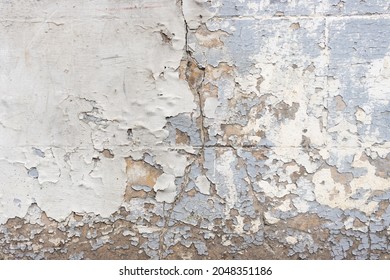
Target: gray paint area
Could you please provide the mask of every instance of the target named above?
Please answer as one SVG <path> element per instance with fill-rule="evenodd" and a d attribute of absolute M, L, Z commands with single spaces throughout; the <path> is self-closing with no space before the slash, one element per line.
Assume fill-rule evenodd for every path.
<path fill-rule="evenodd" d="M 361 141 L 365 141 L 364 136 L 373 135 L 377 135 L 377 142 L 382 143 L 390 140 L 389 120 L 390 121 L 388 112 L 390 108 L 388 90 L 387 66 L 390 53 L 390 19 L 365 19 L 363 20 L 351 19 L 350 20 L 341 22 L 338 20 L 332 21 L 329 26 L 329 47 L 331 47 L 329 69 L 329 76 L 331 76 L 340 83 L 339 93 L 346 105 L 344 112 L 344 116 L 349 122 L 354 123 L 358 122 L 358 134 Z M 359 121 L 359 117 L 354 114 L 357 110 L 363 112 L 371 116 L 371 120 L 370 124 Z M 330 122 L 333 126 L 337 121 L 337 114 L 330 114 Z M 330 106 L 334 106 L 334 100 L 330 100 Z"/>
<path fill-rule="evenodd" d="M 229 1 L 205 0 L 67 1 L 0 1 L 0 188 L 0 259 L 389 259 L 390 201 L 390 1 L 333 0 L 309 1 L 293 0 Z"/>
<path fill-rule="evenodd" d="M 361 15 L 384 14 L 390 14 L 390 4 L 385 0 L 374 0 L 370 1 L 366 0 L 347 0 L 343 1 L 337 0 L 261 0 L 255 1 L 251 0 L 233 1 L 217 1 L 219 0 L 203 1 L 202 0 L 193 2 L 209 2 L 209 8 L 219 16 L 227 17 L 238 16 L 308 16 L 351 15 Z"/>

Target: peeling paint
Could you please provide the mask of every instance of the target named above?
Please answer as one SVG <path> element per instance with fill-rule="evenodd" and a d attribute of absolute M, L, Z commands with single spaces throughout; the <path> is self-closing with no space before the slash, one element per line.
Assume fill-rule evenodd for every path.
<path fill-rule="evenodd" d="M 390 200 L 390 104 L 390 5 L 381 0 L 265 1 L 176 0 L 144 1 L 68 1 L 2 1 L 1 7 L 0 131 L 0 259 L 360 259 L 389 259 Z"/>

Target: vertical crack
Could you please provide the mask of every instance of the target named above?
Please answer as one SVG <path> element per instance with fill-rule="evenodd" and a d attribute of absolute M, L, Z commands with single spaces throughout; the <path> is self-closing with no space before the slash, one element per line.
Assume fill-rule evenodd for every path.
<path fill-rule="evenodd" d="M 202 95 L 202 91 L 203 83 L 205 75 L 205 68 L 200 67 L 192 58 L 189 57 L 188 62 L 188 64 L 194 64 L 194 61 L 195 62 L 196 72 L 198 72 L 199 76 L 199 80 L 198 82 L 193 89 L 196 94 L 198 98 L 199 108 L 199 120 L 200 132 L 201 144 L 200 155 L 203 160 L 204 158 L 204 153 L 206 138 L 206 133 L 204 123 L 205 114 L 204 113 L 204 103 L 205 101 Z M 187 65 L 187 69 L 191 69 L 191 65 Z"/>
<path fill-rule="evenodd" d="M 191 90 L 197 98 L 199 109 L 199 120 L 201 144 L 200 153 L 200 160 L 204 160 L 205 137 L 204 120 L 204 112 L 203 107 L 204 101 L 201 94 L 205 73 L 205 67 L 200 67 L 194 58 L 188 45 L 188 36 L 190 29 L 186 20 L 183 5 L 183 0 L 178 0 L 177 3 L 180 7 L 181 12 L 185 29 L 185 38 L 183 60 L 186 62 L 185 67 L 185 78 Z M 170 206 L 172 207 L 167 210 L 167 214 L 164 223 L 164 225 L 159 237 L 159 259 L 164 259 L 164 253 L 167 249 L 164 240 L 172 219 L 172 215 L 175 207 L 184 195 L 186 187 L 189 183 L 191 169 L 194 159 L 186 166 L 185 171 L 179 192 L 176 197 L 174 202 Z M 164 203 L 164 213 L 166 204 Z"/>
<path fill-rule="evenodd" d="M 371 233 L 371 229 L 370 227 L 372 219 L 372 215 L 371 214 L 368 222 L 368 260 L 371 260 L 372 254 L 372 250 Z"/>
<path fill-rule="evenodd" d="M 178 0 L 179 6 L 180 4 L 180 9 L 184 23 L 185 29 L 185 44 L 184 48 L 187 55 L 188 55 L 189 48 L 188 47 L 188 37 L 189 27 L 187 22 L 186 19 L 183 6 L 183 0 Z"/>
<path fill-rule="evenodd" d="M 177 3 L 179 5 L 185 29 L 184 48 L 183 60 L 186 62 L 185 69 L 185 78 L 192 92 L 196 94 L 198 98 L 200 111 L 201 138 L 202 146 L 201 150 L 203 155 L 204 146 L 205 142 L 204 140 L 203 125 L 203 111 L 202 104 L 203 100 L 201 98 L 200 89 L 201 89 L 204 77 L 204 71 L 194 71 L 194 69 L 200 70 L 195 61 L 192 57 L 190 49 L 188 45 L 188 41 L 189 27 L 185 16 L 183 4 L 183 0 L 178 0 Z M 164 253 L 167 249 L 164 241 L 164 237 L 165 237 L 170 225 L 172 214 L 176 206 L 183 196 L 185 192 L 185 189 L 188 184 L 190 180 L 190 175 L 191 167 L 194 161 L 192 161 L 186 166 L 180 190 L 177 195 L 168 212 L 164 222 L 164 226 L 160 234 L 159 241 L 159 258 L 160 260 L 164 258 Z M 166 203 L 164 203 L 164 213 L 165 209 Z"/>
<path fill-rule="evenodd" d="M 191 170 L 191 168 L 193 161 L 188 165 L 186 166 L 182 184 L 181 183 L 181 188 L 178 195 L 176 197 L 175 201 L 171 204 L 171 208 L 168 210 L 167 217 L 165 218 L 163 230 L 162 228 L 159 238 L 159 258 L 160 260 L 164 258 L 164 252 L 167 249 L 164 243 L 164 238 L 169 228 L 170 220 L 171 222 L 171 217 L 176 205 L 180 201 L 183 196 L 185 192 L 185 189 L 188 184 L 190 179 L 189 175 Z M 163 210 L 165 213 L 165 207 L 166 203 L 164 202 Z"/>
<path fill-rule="evenodd" d="M 205 116 L 204 111 L 204 103 L 205 101 L 202 95 L 202 91 L 205 74 L 205 67 L 200 66 L 197 62 L 193 57 L 189 46 L 188 45 L 188 38 L 190 29 L 185 16 L 183 4 L 183 0 L 180 0 L 180 7 L 182 15 L 185 28 L 185 40 L 184 51 L 185 51 L 183 59 L 187 62 L 186 67 L 185 74 L 186 80 L 191 90 L 198 99 L 199 113 L 199 117 L 200 137 L 201 141 L 200 156 L 202 161 L 204 158 L 204 151 L 206 139 L 206 131 L 204 127 L 204 120 Z"/>

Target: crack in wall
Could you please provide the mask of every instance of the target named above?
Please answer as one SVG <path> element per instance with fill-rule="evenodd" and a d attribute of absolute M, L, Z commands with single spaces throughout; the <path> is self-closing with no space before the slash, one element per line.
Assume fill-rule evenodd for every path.
<path fill-rule="evenodd" d="M 162 259 L 167 256 L 164 256 L 165 251 L 168 249 L 165 244 L 164 239 L 165 236 L 170 227 L 171 217 L 176 205 L 182 198 L 185 191 L 185 189 L 189 182 L 189 176 L 191 169 L 191 167 L 192 163 L 186 167 L 183 179 L 183 182 L 181 183 L 181 187 L 176 197 L 174 203 L 170 204 L 170 208 L 171 209 L 167 210 L 167 214 L 165 218 L 163 230 L 162 228 L 159 239 L 160 241 L 159 258 Z M 164 203 L 163 211 L 166 212 L 165 208 L 166 204 Z"/>
<path fill-rule="evenodd" d="M 90 2 L 81 7 L 58 10 L 52 15 L 46 0 L 33 7 L 27 2 L 23 6 L 5 4 L 2 18 L 9 19 L 0 29 L 5 39 L 2 46 L 5 63 L 0 74 L 7 82 L 1 84 L 1 91 L 14 93 L 13 99 L 4 94 L 0 101 L 0 133 L 0 174 L 4 186 L 14 186 L 12 190 L 1 188 L 0 258 L 41 259 L 54 258 L 217 259 L 249 258 L 304 259 L 388 259 L 390 218 L 388 176 L 386 169 L 389 136 L 384 129 L 388 108 L 385 97 L 388 81 L 389 13 L 378 3 L 357 4 L 352 1 L 333 7 L 308 1 L 300 5 L 227 1 L 180 0 L 130 4 L 121 0 L 113 7 L 107 4 Z M 22 93 L 26 87 L 35 102 L 29 102 Z M 46 25 L 47 13 L 56 25 Z M 31 20 L 24 20 L 26 14 L 31 15 Z"/>

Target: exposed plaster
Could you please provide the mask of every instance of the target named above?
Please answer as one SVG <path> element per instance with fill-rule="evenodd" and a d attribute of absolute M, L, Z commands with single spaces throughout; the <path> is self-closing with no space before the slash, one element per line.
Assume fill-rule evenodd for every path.
<path fill-rule="evenodd" d="M 390 6 L 382 1 L 269 1 L 169 0 L 151 1 L 69 1 L 2 1 L 0 12 L 1 20 L 0 118 L 0 257 L 32 259 L 128 259 L 232 259 L 236 258 L 363 259 L 389 259 L 390 199 L 389 148 Z"/>

